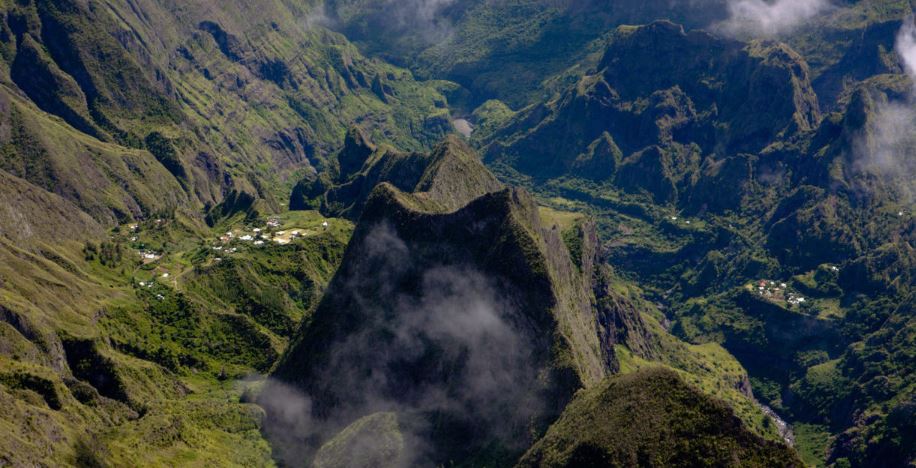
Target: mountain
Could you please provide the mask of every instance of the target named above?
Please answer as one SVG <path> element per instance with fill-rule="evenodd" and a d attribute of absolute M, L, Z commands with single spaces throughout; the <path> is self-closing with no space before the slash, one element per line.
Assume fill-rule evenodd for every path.
<path fill-rule="evenodd" d="M 20 2 L 5 6 L 4 41 L 4 116 L 16 130 L 4 139 L 13 154 L 3 159 L 4 170 L 77 202 L 78 206 L 110 224 L 193 203 L 215 205 L 233 189 L 263 198 L 274 211 L 285 203 L 284 182 L 295 176 L 316 173 L 353 120 L 364 121 L 366 127 L 403 146 L 418 148 L 438 139 L 450 129 L 445 100 L 433 84 L 419 84 L 405 71 L 361 56 L 345 39 L 307 21 L 311 6 L 295 3 L 271 2 L 256 9 L 236 4 L 149 2 L 105 4 L 65 0 L 48 2 Z M 27 166 L 16 158 L 33 160 Z"/>
<path fill-rule="evenodd" d="M 648 190 L 658 203 L 678 200 L 678 186 L 697 179 L 706 154 L 758 153 L 777 137 L 788 139 L 801 132 L 810 131 L 819 119 L 818 106 L 803 59 L 786 46 L 759 43 L 742 44 L 697 31 L 686 32 L 682 27 L 669 22 L 657 22 L 643 27 L 618 29 L 598 66 L 600 72 L 586 77 L 550 102 L 527 109 L 492 137 L 496 142 L 488 147 L 486 159 L 494 164 L 507 165 L 526 175 L 542 179 L 575 172 L 599 182 L 617 177 L 618 184 L 628 191 Z M 608 173 L 589 170 L 598 165 Z M 643 54 L 650 54 L 654 60 L 646 61 Z"/>
<path fill-rule="evenodd" d="M 444 77 L 460 84 L 470 92 L 470 104 L 477 105 L 488 99 L 500 99 L 515 107 L 523 106 L 539 95 L 542 81 L 575 66 L 590 53 L 608 30 L 623 24 L 643 24 L 661 18 L 670 18 L 699 28 L 724 19 L 724 1 L 712 0 L 701 2 L 671 2 L 666 0 L 634 1 L 587 0 L 563 3 L 540 0 L 512 1 L 431 1 L 395 2 L 388 0 L 331 0 L 324 5 L 332 26 L 344 33 L 371 54 L 378 55 L 410 68 L 421 76 Z"/>
<path fill-rule="evenodd" d="M 902 434 L 906 429 L 884 429 L 898 404 L 907 405 L 911 391 L 906 380 L 881 385 L 859 367 L 833 367 L 855 358 L 871 336 L 884 346 L 895 346 L 876 337 L 882 320 L 889 320 L 903 334 L 911 314 L 913 231 L 912 169 L 906 135 L 913 127 L 911 114 L 896 110 L 910 101 L 911 85 L 898 60 L 858 84 L 847 84 L 830 111 L 822 115 L 817 87 L 804 57 L 785 44 L 771 41 L 741 42 L 661 21 L 647 26 L 617 28 L 595 70 L 544 103 L 533 105 L 511 116 L 483 139 L 487 162 L 504 177 L 565 205 L 578 204 L 597 214 L 612 250 L 610 263 L 651 290 L 649 296 L 670 307 L 674 333 L 693 343 L 720 342 L 748 368 L 755 393 L 780 412 L 842 436 L 833 443 L 830 460 L 865 464 L 866 447 L 882 454 L 880 463 L 896 464 L 910 458 L 895 437 L 867 442 L 860 433 Z M 826 401 L 815 393 L 854 382 L 858 390 L 836 393 Z M 869 424 L 861 421 L 862 411 L 874 415 Z"/>
<path fill-rule="evenodd" d="M 550 97 L 558 84 L 582 75 L 600 58 L 611 31 L 620 26 L 648 24 L 657 20 L 668 20 L 692 29 L 718 31 L 731 36 L 751 37 L 763 30 L 793 46 L 809 63 L 822 108 L 831 108 L 841 91 L 851 83 L 895 69 L 886 52 L 892 50 L 901 19 L 913 10 L 909 0 L 863 0 L 843 2 L 803 1 L 794 12 L 788 3 L 768 7 L 762 3 L 713 0 L 677 2 L 668 1 L 590 0 L 562 3 L 539 0 L 517 1 L 445 1 L 335 0 L 324 3 L 326 23 L 356 42 L 367 53 L 406 66 L 422 77 L 445 77 L 460 84 L 468 93 L 463 95 L 467 112 L 490 99 L 499 99 L 517 110 Z M 782 23 L 792 23 L 796 27 L 779 29 Z"/>
<path fill-rule="evenodd" d="M 311 399 L 316 418 L 341 422 L 370 408 L 404 407 L 403 412 L 426 414 L 440 422 L 429 428 L 434 449 L 431 462 L 472 456 L 496 439 L 511 453 L 524 441 L 528 425 L 536 427 L 554 415 L 582 382 L 595 381 L 607 374 L 610 359 L 600 348 L 594 321 L 590 319 L 590 277 L 575 268 L 556 227 L 542 227 L 535 203 L 526 193 L 508 189 L 488 193 L 486 183 L 466 194 L 459 209 L 448 206 L 462 202 L 461 193 L 430 189 L 438 184 L 420 186 L 417 192 L 406 193 L 385 182 L 378 184 L 367 201 L 340 268 L 309 323 L 300 331 L 274 376 L 305 391 Z M 458 166 L 465 155 L 450 151 L 446 141 L 445 154 L 426 158 L 430 164 L 425 171 Z M 452 172 L 448 177 L 473 180 L 468 172 Z M 523 400 L 530 407 L 520 412 L 513 410 Z M 494 425 L 483 435 L 472 429 Z M 344 375 L 328 370 L 348 368 Z M 487 171 L 474 159 L 479 171 Z"/>
<path fill-rule="evenodd" d="M 0 299 L 0 465 L 23 466 L 415 466 L 575 466 L 584 465 L 913 466 L 914 348 L 916 41 L 912 0 L 575 0 L 341 0 L 191 1 L 0 0 Z"/>
<path fill-rule="evenodd" d="M 311 7 L 298 3 L 269 2 L 255 7 L 238 3 L 54 1 L 2 3 L 0 64 L 0 188 L 6 201 L 0 212 L 0 331 L 0 396 L 3 400 L 0 460 L 13 465 L 133 465 L 186 463 L 260 465 L 270 463 L 270 451 L 259 432 L 261 413 L 254 405 L 239 402 L 231 381 L 253 372 L 267 372 L 332 275 L 349 234 L 350 223 L 313 216 L 285 215 L 276 222 L 307 234 L 262 250 L 236 238 L 284 211 L 293 182 L 318 171 L 339 146 L 348 125 L 356 119 L 383 141 L 395 141 L 407 148 L 420 148 L 449 131 L 448 110 L 437 84 L 417 82 L 404 70 L 364 57 L 340 35 L 302 21 Z M 239 235 L 225 243 L 218 238 L 233 230 Z"/>
<path fill-rule="evenodd" d="M 722 403 L 709 398 L 683 382 L 675 372 L 659 369 L 651 369 L 610 379 L 598 387 L 579 394 L 545 436 L 526 453 L 517 466 L 612 466 L 635 465 L 693 466 L 704 464 L 727 465 L 738 462 L 748 466 L 801 466 L 802 462 L 792 452 L 782 449 L 774 442 L 765 442 L 746 430 Z"/>
<path fill-rule="evenodd" d="M 342 263 L 310 320 L 303 325 L 273 375 L 277 382 L 265 388 L 261 397 L 268 411 L 267 432 L 288 462 L 314 457 L 315 465 L 339 467 L 343 456 L 389 464 L 442 463 L 452 459 L 464 463 L 511 463 L 558 415 L 577 389 L 595 387 L 622 368 L 617 346 L 626 346 L 626 354 L 681 368 L 695 379 L 734 389 L 747 377 L 691 370 L 696 353 L 666 334 L 613 286 L 613 274 L 601 266 L 594 223 L 573 214 L 538 208 L 531 196 L 518 189 L 501 189 L 476 157 L 471 159 L 457 140 L 447 140 L 425 156 L 414 156 L 428 165 L 411 172 L 432 183 L 408 184 L 414 191 L 408 193 L 383 180 L 377 185 L 365 203 Z M 354 154 L 359 143 L 367 154 L 373 148 L 354 130 L 340 158 Z M 359 177 L 378 172 L 373 170 L 388 153 L 367 157 Z M 735 391 L 727 396 L 752 407 L 747 417 L 761 419 L 749 396 Z M 301 396 L 294 404 L 280 397 L 292 390 Z M 461 179 L 460 190 L 434 189 Z M 778 451 L 779 444 L 766 448 L 762 438 L 752 445 Z M 378 438 L 387 442 L 381 445 L 364 440 Z M 368 443 L 367 454 L 357 448 Z"/>
<path fill-rule="evenodd" d="M 342 216 L 357 220 L 374 188 L 381 183 L 389 183 L 400 190 L 418 193 L 422 198 L 438 205 L 443 210 L 455 210 L 472 198 L 501 188 L 501 184 L 480 162 L 479 158 L 468 145 L 456 136 L 450 136 L 427 153 L 404 153 L 389 147 L 376 147 L 360 127 L 352 127 L 345 138 L 344 146 L 337 155 L 335 168 L 315 180 L 305 179 L 294 187 L 290 203 L 291 209 L 317 208 L 326 216 Z"/>

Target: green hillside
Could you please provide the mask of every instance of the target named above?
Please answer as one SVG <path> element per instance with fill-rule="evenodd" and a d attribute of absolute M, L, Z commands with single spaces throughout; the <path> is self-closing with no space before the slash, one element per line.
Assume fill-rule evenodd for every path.
<path fill-rule="evenodd" d="M 580 393 L 546 435 L 526 453 L 517 466 L 695 466 L 702 465 L 725 466 L 800 466 L 800 460 L 790 451 L 782 450 L 774 443 L 765 443 L 746 431 L 723 404 L 704 395 L 682 382 L 675 373 L 659 369 L 650 369 L 611 379 L 600 387 Z"/>
<path fill-rule="evenodd" d="M 0 0 L 0 466 L 755 466 L 916 467 L 916 303 L 916 29 L 913 0 L 263 0 Z"/>

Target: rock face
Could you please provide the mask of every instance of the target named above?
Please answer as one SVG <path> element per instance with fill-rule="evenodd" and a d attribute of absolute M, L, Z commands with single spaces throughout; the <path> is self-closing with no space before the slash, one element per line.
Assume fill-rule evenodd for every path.
<path fill-rule="evenodd" d="M 310 399 L 312 415 L 334 428 L 321 434 L 302 434 L 322 441 L 353 420 L 378 411 L 393 411 L 412 418 L 408 437 L 422 441 L 427 450 L 412 454 L 413 462 L 443 463 L 449 460 L 483 460 L 495 446 L 509 459 L 520 454 L 560 411 L 576 389 L 594 385 L 614 369 L 613 337 L 603 344 L 599 339 L 594 282 L 596 246 L 595 227 L 587 222 L 579 228 L 575 262 L 557 226 L 545 224 L 533 199 L 519 188 L 494 191 L 495 179 L 456 140 L 447 140 L 428 156 L 375 153 L 359 174 L 363 178 L 380 166 L 390 169 L 399 164 L 426 163 L 415 179 L 403 186 L 416 190 L 410 194 L 384 181 L 377 186 L 362 208 L 359 222 L 342 263 L 311 320 L 302 327 L 273 376 L 303 391 Z"/>
<path fill-rule="evenodd" d="M 484 166 L 471 148 L 458 137 L 450 136 L 436 146 L 428 153 L 404 153 L 386 146 L 378 147 L 372 143 L 361 129 L 353 126 L 348 133 L 344 146 L 337 156 L 339 170 L 336 176 L 324 176 L 312 181 L 304 180 L 297 185 L 292 194 L 290 205 L 292 209 L 318 208 L 325 216 L 342 216 L 357 220 L 373 189 L 382 182 L 388 183 L 399 190 L 414 193 L 420 200 L 435 204 L 441 211 L 454 211 L 478 196 L 501 189 L 502 185 Z"/>
<path fill-rule="evenodd" d="M 660 361 L 673 352 L 671 337 L 640 315 L 642 306 L 619 289 L 619 279 L 598 257 L 598 239 L 594 222 L 581 216 L 571 223 L 550 210 L 539 208 L 529 194 L 521 189 L 490 190 L 491 176 L 470 152 L 456 153 L 457 140 L 439 144 L 432 156 L 414 155 L 379 163 L 395 153 L 380 148 L 369 154 L 359 173 L 345 178 L 381 181 L 359 207 L 359 221 L 337 273 L 314 312 L 297 333 L 261 396 L 268 414 L 265 427 L 282 460 L 310 459 L 320 466 L 366 465 L 397 466 L 456 464 L 509 466 L 535 442 L 581 389 L 598 392 L 621 367 L 616 348 L 625 345 L 628 356 Z M 716 407 L 724 419 L 704 422 L 711 432 L 741 426 L 727 408 L 677 380 L 690 399 L 679 403 L 685 408 Z M 412 193 L 385 181 L 379 166 L 391 168 L 408 160 L 427 162 L 421 175 L 405 184 Z M 726 449 L 729 454 L 764 453 L 770 448 L 750 435 Z M 636 381 L 630 387 L 632 392 L 657 391 L 651 382 Z M 651 448 L 666 453 L 672 439 Z M 703 435 L 699 444 L 711 444 L 720 439 Z M 363 139 L 356 134 L 347 140 L 356 143 Z M 358 155 L 358 146 L 344 151 Z M 276 395 L 302 394 L 294 399 Z"/>
<path fill-rule="evenodd" d="M 788 47 L 777 43 L 741 43 L 697 31 L 686 32 L 682 27 L 663 20 L 643 27 L 619 27 L 598 66 L 598 73 L 586 77 L 553 100 L 522 113 L 495 136 L 486 153 L 487 161 L 544 180 L 571 174 L 613 183 L 627 192 L 645 192 L 660 204 L 687 200 L 705 160 L 715 160 L 736 154 L 759 152 L 777 138 L 787 138 L 814 129 L 819 119 L 818 103 L 810 83 L 808 68 L 802 58 Z"/>
<path fill-rule="evenodd" d="M 762 439 L 746 430 L 724 403 L 710 398 L 687 384 L 673 371 L 656 368 L 610 379 L 598 387 L 579 393 L 560 418 L 540 441 L 531 448 L 518 463 L 517 467 L 641 466 L 730 466 L 736 464 L 743 466 L 803 466 L 796 454 L 788 447 Z"/>
<path fill-rule="evenodd" d="M 286 189 L 276 190 L 290 176 L 314 175 L 323 169 L 352 119 L 363 120 L 365 126 L 408 148 L 423 147 L 441 139 L 449 130 L 427 125 L 447 115 L 443 96 L 394 67 L 364 58 L 346 39 L 323 28 L 309 26 L 299 19 L 312 14 L 310 6 L 278 1 L 265 2 L 255 9 L 246 4 L 197 2 L 183 4 L 154 0 L 102 5 L 75 0 L 17 1 L 0 8 L 0 66 L 4 71 L 4 89 L 0 94 L 0 125 L 13 127 L 15 132 L 0 131 L 0 143 L 10 147 L 0 159 L 0 168 L 65 198 L 106 226 L 177 208 L 197 208 L 219 204 L 233 189 L 255 195 L 276 212 Z M 26 174 L 16 165 L 42 151 L 47 153 L 35 167 L 44 171 Z M 369 82 L 385 76 L 385 95 L 377 99 Z M 397 107 L 397 120 L 387 113 Z"/>
<path fill-rule="evenodd" d="M 339 179 L 344 180 L 354 175 L 366 164 L 370 157 L 377 148 L 369 139 L 363 130 L 356 126 L 351 126 L 346 135 L 343 147 L 337 156 L 338 167 L 339 171 Z"/>
<path fill-rule="evenodd" d="M 913 465 L 916 235 L 916 141 L 912 63 L 909 0 L 836 1 L 821 24 L 781 42 L 732 40 L 688 28 L 713 25 L 730 13 L 730 0 L 438 1 L 421 13 L 430 28 L 414 28 L 416 0 L 240 1 L 185 0 L 15 0 L 0 3 L 0 423 L 0 464 L 47 465 L 266 465 L 270 449 L 259 437 L 261 409 L 225 398 L 223 379 L 276 369 L 276 378 L 307 396 L 308 419 L 283 427 L 290 401 L 276 401 L 265 426 L 287 432 L 316 466 L 508 465 L 524 455 L 522 465 L 667 464 L 797 463 L 745 433 L 722 407 L 664 372 L 612 378 L 652 362 L 675 368 L 682 379 L 729 402 L 751 431 L 766 434 L 761 413 L 748 410 L 752 393 L 790 420 L 822 425 L 835 437 L 820 451 L 835 465 Z M 300 213 L 270 219 L 262 241 L 225 248 L 213 235 L 278 214 L 297 180 L 289 205 L 360 222 L 345 255 L 351 223 Z M 483 145 L 487 158 L 507 180 L 521 181 L 552 205 L 597 209 L 611 260 L 598 257 L 598 222 L 538 207 L 526 191 L 505 188 L 465 142 Z M 326 24 L 333 24 L 384 49 L 368 58 Z M 786 282 L 777 298 L 748 284 L 766 278 Z M 273 232 L 288 221 L 313 226 L 305 236 Z M 451 111 L 472 119 L 463 139 L 442 137 L 462 127 Z M 397 56 L 420 77 L 383 60 Z"/>

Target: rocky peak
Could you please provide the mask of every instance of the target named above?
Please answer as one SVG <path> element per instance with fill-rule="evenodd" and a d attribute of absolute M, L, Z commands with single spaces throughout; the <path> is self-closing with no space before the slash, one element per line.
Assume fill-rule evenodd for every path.
<path fill-rule="evenodd" d="M 613 349 L 600 344 L 593 279 L 597 239 L 594 223 L 583 223 L 574 260 L 558 227 L 542 216 L 533 198 L 523 189 L 504 189 L 459 138 L 448 138 L 427 155 L 408 155 L 391 151 L 372 159 L 372 166 L 422 165 L 423 170 L 408 192 L 402 183 L 390 183 L 382 177 L 364 203 L 358 223 L 341 264 L 322 301 L 276 370 L 276 377 L 309 395 L 316 415 L 334 429 L 302 437 L 323 441 L 350 423 L 384 408 L 409 419 L 433 417 L 449 430 L 432 433 L 403 428 L 437 448 L 434 462 L 467 458 L 494 441 L 516 455 L 551 421 L 578 388 L 595 385 L 614 368 Z M 366 167 L 359 174 L 374 173 L 377 169 Z"/>
<path fill-rule="evenodd" d="M 377 185 L 386 182 L 402 191 L 415 194 L 418 199 L 447 211 L 455 210 L 481 195 L 502 189 L 502 185 L 484 166 L 474 151 L 458 137 L 449 136 L 427 153 L 404 153 L 389 147 L 376 147 L 360 129 L 353 126 L 347 136 L 344 148 L 338 156 L 341 168 L 337 181 L 330 181 L 327 177 L 302 181 L 294 190 L 290 204 L 294 209 L 315 206 L 327 214 L 357 219 L 363 211 L 363 207 Z"/>
<path fill-rule="evenodd" d="M 357 172 L 366 162 L 371 154 L 376 150 L 376 146 L 371 142 L 369 138 L 359 126 L 351 125 L 348 130 L 344 140 L 344 145 L 337 157 L 340 168 L 339 179 L 345 180 Z"/>

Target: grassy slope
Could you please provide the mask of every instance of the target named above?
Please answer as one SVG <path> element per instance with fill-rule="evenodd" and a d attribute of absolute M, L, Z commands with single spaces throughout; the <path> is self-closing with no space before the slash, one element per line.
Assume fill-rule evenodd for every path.
<path fill-rule="evenodd" d="M 660 466 L 737 465 L 746 466 L 791 466 L 799 464 L 797 457 L 792 451 L 773 442 L 764 442 L 743 428 L 725 404 L 707 396 L 682 380 L 673 371 L 656 368 L 648 368 L 607 380 L 598 387 L 581 391 L 543 438 L 530 449 L 520 461 L 519 466 L 653 465 Z"/>
<path fill-rule="evenodd" d="M 164 207 L 192 204 L 217 204 L 231 187 L 259 196 L 276 212 L 285 202 L 292 184 L 298 178 L 324 168 L 325 159 L 340 143 L 347 125 L 357 121 L 380 140 L 395 142 L 404 148 L 418 149 L 430 144 L 451 130 L 445 98 L 437 91 L 441 83 L 418 83 L 407 71 L 364 57 L 341 36 L 300 18 L 309 17 L 309 6 L 273 1 L 254 8 L 236 3 L 147 1 L 131 3 L 99 1 L 91 10 L 69 0 L 58 0 L 38 5 L 29 2 L 4 5 L 10 20 L 2 24 L 6 39 L 0 51 L 0 81 L 6 86 L 15 116 L 8 117 L 22 133 L 3 137 L 11 145 L 1 167 L 46 188 L 51 186 L 98 218 L 125 220 L 145 216 Z M 27 173 L 17 165 L 17 156 L 27 151 L 19 141 L 29 137 L 56 162 L 45 174 Z M 45 112 L 61 117 L 74 128 L 58 125 L 14 95 L 18 87 Z M 105 194 L 88 189 L 88 178 L 94 186 L 115 185 Z M 154 132 L 164 137 L 164 145 L 153 146 L 148 136 Z M 131 173 L 124 171 L 120 161 L 129 153 Z M 92 178 L 72 172 L 82 163 Z M 87 135 L 118 145 L 102 146 Z M 147 152 L 125 148 L 147 147 L 156 157 Z M 84 143 L 85 149 L 70 145 L 74 140 Z M 31 87 L 28 76 L 40 83 Z M 171 157 L 160 150 L 171 147 Z"/>
<path fill-rule="evenodd" d="M 121 245 L 121 255 L 107 255 L 105 246 L 88 255 L 82 242 L 57 240 L 53 246 L 36 241 L 32 250 L 22 250 L 4 240 L 0 249 L 3 345 L 0 349 L 0 394 L 5 401 L 2 419 L 8 433 L 16 436 L 0 443 L 0 457 L 29 464 L 40 459 L 61 464 L 76 463 L 79 457 L 91 457 L 104 464 L 126 465 L 226 464 L 244 466 L 271 464 L 270 449 L 259 433 L 261 410 L 238 400 L 242 389 L 234 380 L 255 370 L 265 372 L 284 347 L 288 329 L 273 330 L 260 324 L 259 316 L 241 305 L 212 300 L 235 288 L 238 277 L 217 275 L 202 283 L 198 279 L 213 267 L 216 233 L 178 218 L 143 223 L 133 232 L 125 225 L 111 235 L 110 245 Z M 272 274 L 241 277 L 250 285 L 236 296 L 242 304 L 257 304 L 272 314 L 294 322 L 303 317 L 332 274 L 351 228 L 349 223 L 333 220 L 326 231 L 318 214 L 296 214 L 282 217 L 283 227 L 307 230 L 314 233 L 284 246 L 257 247 L 241 242 L 236 253 L 224 253 L 225 262 L 270 266 Z M 164 254 L 160 260 L 143 266 L 137 253 L 150 250 Z M 299 301 L 275 301 L 289 296 L 286 287 L 310 289 Z M 92 380 L 97 375 L 108 375 L 115 386 Z M 311 269 L 303 274 L 291 260 L 296 259 Z"/>
<path fill-rule="evenodd" d="M 246 301 L 220 301 L 220 308 L 239 309 L 229 313 L 207 310 L 221 285 L 196 281 L 194 271 L 200 258 L 212 263 L 213 255 L 201 257 L 193 239 L 188 245 L 170 247 L 209 233 L 197 222 L 164 240 L 146 239 L 176 250 L 166 266 L 188 287 L 186 304 L 166 285 L 159 291 L 175 305 L 160 315 L 151 304 L 157 298 L 136 290 L 129 279 L 130 261 L 110 267 L 84 259 L 81 242 L 62 242 L 53 236 L 72 238 L 99 233 L 93 222 L 73 212 L 72 202 L 109 227 L 118 219 L 149 217 L 156 211 L 186 203 L 186 198 L 215 202 L 221 195 L 221 185 L 196 169 L 191 184 L 178 182 L 147 151 L 129 148 L 129 138 L 109 134 L 102 143 L 39 111 L 15 92 L 8 76 L 16 44 L 4 42 L 4 120 L 15 131 L 3 134 L 3 169 L 29 181 L 2 176 L 27 193 L 40 194 L 1 214 L 16 227 L 3 247 L 3 306 L 34 322 L 42 332 L 64 330 L 80 338 L 111 335 L 121 351 L 100 347 L 124 374 L 128 403 L 104 400 L 91 410 L 66 395 L 80 392 L 62 386 L 59 352 L 38 338 L 26 339 L 28 328 L 16 331 L 10 321 L 0 323 L 5 342 L 3 389 L 12 421 L 34 414 L 35 425 L 8 442 L 22 454 L 26 447 L 62 460 L 72 456 L 78 435 L 72 428 L 129 419 L 137 402 L 170 401 L 169 406 L 152 404 L 154 416 L 113 444 L 116 458 L 123 461 L 128 447 L 136 449 L 160 434 L 177 449 L 162 451 L 172 462 L 190 459 L 192 450 L 218 452 L 208 436 L 264 456 L 264 446 L 256 441 L 243 442 L 253 432 L 246 415 L 236 438 L 206 429 L 204 441 L 192 437 L 207 417 L 168 408 L 192 408 L 175 399 L 183 390 L 154 391 L 154 383 L 185 381 L 182 385 L 195 387 L 203 399 L 224 397 L 212 376 L 199 383 L 178 371 L 178 378 L 161 369 L 183 360 L 219 376 L 225 363 L 230 373 L 265 366 L 257 354 L 277 352 L 284 344 L 274 320 L 247 320 L 244 313 L 267 309 L 267 318 L 285 315 L 293 321 L 304 314 L 313 295 L 305 285 L 292 302 L 275 301 L 292 281 L 284 276 L 289 262 L 244 252 L 232 268 L 220 266 L 218 283 L 266 276 L 245 285 Z M 130 99 L 122 112 L 108 104 L 115 125 L 141 136 L 154 128 L 175 141 L 186 164 L 201 150 L 214 153 L 237 185 L 271 199 L 275 209 L 288 189 L 289 174 L 306 171 L 332 150 L 350 120 L 362 120 L 379 138 L 417 149 L 433 139 L 445 113 L 435 87 L 416 82 L 402 70 L 360 57 L 340 36 L 295 24 L 302 6 L 277 2 L 255 8 L 202 3 L 138 2 L 142 15 L 120 2 L 102 2 L 109 21 L 142 37 L 137 43 L 125 38 L 129 59 L 166 75 L 169 82 L 155 82 L 178 101 L 187 126 L 136 114 Z M 661 221 L 667 210 L 611 195 L 607 195 L 616 211 L 608 212 L 603 227 L 619 241 L 647 233 L 645 243 L 663 258 L 714 233 L 695 218 L 692 227 Z M 905 337 L 909 326 L 891 320 L 887 328 L 871 328 L 875 338 L 852 347 L 841 369 L 854 376 L 880 363 L 883 350 L 871 348 L 874 340 L 890 335 Z M 195 29 L 201 19 L 211 19 L 252 47 L 243 63 L 227 58 L 210 35 Z M 275 151 L 267 143 L 281 131 L 311 128 L 308 140 L 318 142 L 314 148 Z M 869 8 L 860 23 L 851 15 L 850 28 L 877 18 L 896 18 L 903 2 L 860 2 L 856 8 Z M 234 361 L 211 342 L 226 334 L 255 344 Z M 884 392 L 881 382 L 862 381 L 857 387 L 875 415 L 887 412 L 870 395 Z M 278 59 L 292 70 L 292 78 L 280 76 L 279 84 L 262 77 L 260 65 Z M 852 308 L 864 311 L 856 320 L 881 323 L 888 307 L 852 302 Z M 174 335 L 189 319 L 171 314 L 184 307 L 203 318 L 189 327 L 191 337 Z M 84 92 L 62 93 L 65 100 L 82 114 L 90 113 Z M 296 273 L 313 279 L 330 273 L 328 258 L 321 257 L 315 270 Z M 36 213 L 56 212 L 64 216 L 45 226 L 31 225 Z M 383 76 L 390 90 L 378 93 L 371 89 L 371 76 Z M 734 217 L 713 217 L 707 224 L 717 229 L 737 221 Z M 894 429 L 868 428 L 877 440 L 894 438 Z M 817 51 L 804 37 L 792 41 L 810 57 Z M 348 84 L 347 71 L 367 74 L 367 83 Z M 49 409 L 55 393 L 64 401 L 64 416 Z M 899 407 L 910 388 L 891 381 L 902 396 L 889 402 Z M 320 246 L 303 247 L 301 254 L 308 258 L 328 250 Z M 59 446 L 41 447 L 55 432 L 65 434 Z M 823 375 L 813 372 L 804 384 L 814 388 L 823 383 Z M 19 244 L 30 233 L 55 242 Z M 842 54 L 830 51 L 818 67 L 825 69 Z M 699 271 L 686 270 L 683 279 L 694 288 Z M 667 278 L 646 288 L 662 292 L 671 284 Z M 162 431 L 168 425 L 189 424 L 196 429 Z M 330 69 L 325 77 L 310 76 L 313 68 Z M 70 202 L 42 193 L 40 187 L 51 189 Z M 732 271 L 715 267 L 723 279 L 735 276 Z M 314 114 L 325 107 L 335 108 L 335 115 Z M 143 281 L 160 272 L 154 268 L 141 274 Z M 3 2 L 3 9 L 20 8 L 23 3 Z M 715 331 L 696 340 L 718 339 Z M 214 326 L 228 317 L 233 326 Z M 751 230 L 740 233 L 759 242 Z M 110 89 L 110 99 L 118 100 L 117 90 Z M 191 55 L 174 52 L 183 46 Z M 226 409 L 211 408 L 210 416 Z M 44 148 L 44 156 L 29 151 Z M 53 382 L 53 393 L 43 379 Z M 278 29 L 268 23 L 276 17 Z"/>
<path fill-rule="evenodd" d="M 247 466 L 270 463 L 268 446 L 260 439 L 258 409 L 236 402 L 240 390 L 224 379 L 269 369 L 296 323 L 305 317 L 335 268 L 352 226 L 331 219 L 327 230 L 319 214 L 282 215 L 284 226 L 309 232 L 303 240 L 260 248 L 240 245 L 236 254 L 219 253 L 210 247 L 217 233 L 202 223 L 201 207 L 219 202 L 229 187 L 258 195 L 261 211 L 280 211 L 294 178 L 323 165 L 324 157 L 337 146 L 348 123 L 359 120 L 380 139 L 419 149 L 449 130 L 445 102 L 434 85 L 417 82 L 406 71 L 361 56 L 343 37 L 301 22 L 303 5 L 272 2 L 256 8 L 238 3 L 184 2 L 94 2 L 91 11 L 78 2 L 5 2 L 0 71 L 0 108 L 4 204 L 0 278 L 0 327 L 5 343 L 0 348 L 0 392 L 4 400 L 4 432 L 0 460 L 28 464 L 41 460 L 62 464 L 96 461 L 121 465 L 234 464 Z M 239 56 L 223 51 L 216 35 L 197 29 L 203 19 L 220 23 L 238 40 Z M 141 264 L 139 252 L 154 252 L 163 257 L 149 264 Z M 216 226 L 220 229 L 236 228 L 244 221 L 236 216 Z M 386 82 L 378 92 L 369 85 L 376 75 Z M 137 233 L 127 229 L 131 220 L 140 220 Z"/>

